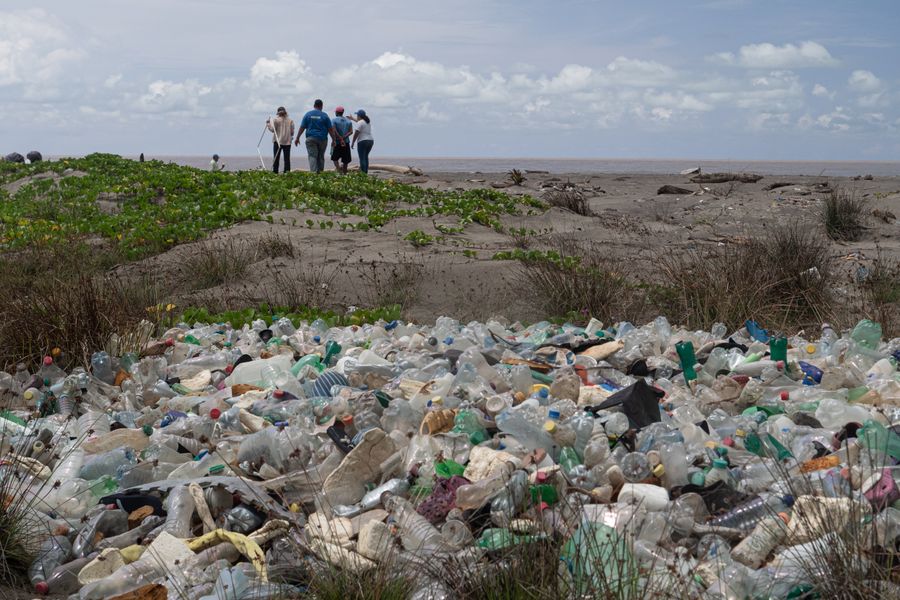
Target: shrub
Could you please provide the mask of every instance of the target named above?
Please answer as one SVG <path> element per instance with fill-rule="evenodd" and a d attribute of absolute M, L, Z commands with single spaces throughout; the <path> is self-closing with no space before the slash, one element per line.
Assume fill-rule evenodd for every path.
<path fill-rule="evenodd" d="M 183 262 L 183 270 L 189 287 L 193 289 L 206 289 L 234 282 L 244 277 L 247 273 L 250 265 L 257 261 L 257 252 L 250 248 L 244 243 L 230 239 L 223 242 L 205 242 L 192 247 L 191 252 Z"/>
<path fill-rule="evenodd" d="M 565 209 L 583 216 L 589 216 L 593 215 L 584 196 L 581 192 L 573 188 L 568 187 L 561 189 L 553 189 L 544 194 L 544 198 L 548 204 Z"/>
<path fill-rule="evenodd" d="M 0 324 L 0 365 L 8 367 L 21 361 L 34 364 L 56 347 L 62 352 L 58 360 L 65 368 L 84 363 L 89 353 L 104 346 L 110 335 L 132 326 L 149 315 L 147 308 L 160 304 L 162 292 L 152 280 L 120 277 L 103 269 L 110 257 L 89 247 L 77 244 L 70 247 L 54 246 L 36 246 L 17 254 L 0 257 L 0 303 L 4 308 L 4 317 Z"/>
<path fill-rule="evenodd" d="M 858 240 L 865 228 L 864 224 L 867 211 L 867 205 L 866 201 L 840 189 L 834 189 L 825 199 L 822 214 L 822 218 L 827 235 L 832 239 L 839 241 L 853 241 Z"/>
<path fill-rule="evenodd" d="M 736 327 L 749 318 L 759 319 L 771 326 L 782 327 L 789 325 L 817 324 L 827 319 L 831 306 L 829 289 L 833 279 L 827 244 L 822 238 L 798 225 L 789 225 L 773 229 L 765 236 L 752 237 L 743 243 L 690 250 L 682 253 L 664 252 L 657 257 L 664 284 L 651 290 L 651 297 L 670 318 L 683 320 L 686 326 L 707 328 L 717 321 Z"/>

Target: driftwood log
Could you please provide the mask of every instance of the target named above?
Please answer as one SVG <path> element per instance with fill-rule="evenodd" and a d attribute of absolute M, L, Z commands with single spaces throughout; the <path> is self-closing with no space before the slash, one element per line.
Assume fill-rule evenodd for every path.
<path fill-rule="evenodd" d="M 666 184 L 660 187 L 657 191 L 657 195 L 664 195 L 668 194 L 675 195 L 689 195 L 694 193 L 693 190 L 688 189 Z"/>
<path fill-rule="evenodd" d="M 369 164 L 369 171 L 382 171 L 400 174 L 422 176 L 424 172 L 414 167 L 410 166 L 384 165 L 382 164 Z M 355 164 L 350 170 L 357 170 L 360 168 Z"/>
<path fill-rule="evenodd" d="M 774 182 L 763 187 L 763 191 L 771 191 L 779 188 L 786 187 L 790 186 L 795 184 L 788 182 Z"/>
<path fill-rule="evenodd" d="M 749 173 L 712 173 L 710 174 L 699 174 L 691 178 L 691 182 L 698 183 L 724 183 L 734 181 L 745 183 L 753 183 L 757 182 L 763 178 L 763 176 Z"/>

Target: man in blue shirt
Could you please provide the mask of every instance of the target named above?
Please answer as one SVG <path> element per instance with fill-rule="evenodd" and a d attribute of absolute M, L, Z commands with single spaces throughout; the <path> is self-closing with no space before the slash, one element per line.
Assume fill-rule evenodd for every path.
<path fill-rule="evenodd" d="M 323 102 L 320 98 L 314 101 L 314 109 L 306 113 L 301 121 L 300 128 L 296 135 L 295 146 L 299 145 L 301 135 L 306 131 L 306 146 L 308 154 L 310 172 L 317 173 L 324 171 L 325 154 L 328 144 L 329 133 L 337 144 L 346 145 L 345 141 L 338 135 L 328 115 L 322 110 Z"/>
<path fill-rule="evenodd" d="M 334 162 L 335 170 L 343 174 L 347 174 L 348 165 L 352 160 L 350 148 L 350 138 L 353 132 L 353 124 L 351 120 L 343 116 L 344 112 L 343 106 L 339 106 L 335 108 L 335 117 L 332 121 L 334 127 L 339 136 L 345 141 L 344 145 L 340 145 L 334 142 L 332 144 L 331 160 Z"/>

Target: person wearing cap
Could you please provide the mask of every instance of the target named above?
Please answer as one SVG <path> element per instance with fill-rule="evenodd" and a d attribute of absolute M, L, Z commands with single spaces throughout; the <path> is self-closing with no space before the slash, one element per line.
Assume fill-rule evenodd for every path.
<path fill-rule="evenodd" d="M 323 111 L 323 103 L 322 99 L 315 99 L 313 110 L 309 111 L 304 115 L 295 139 L 295 145 L 299 145 L 300 138 L 306 131 L 306 145 L 309 162 L 309 170 L 314 173 L 323 172 L 325 164 L 325 152 L 327 148 L 329 133 L 336 144 L 345 145 L 345 141 L 337 133 L 328 114 Z"/>
<path fill-rule="evenodd" d="M 350 145 L 350 138 L 353 131 L 353 124 L 351 120 L 343 116 L 344 112 L 344 106 L 339 106 L 335 108 L 335 118 L 332 120 L 335 130 L 345 143 L 342 145 L 336 144 L 333 140 L 332 145 L 331 160 L 334 162 L 335 170 L 343 174 L 347 174 L 347 168 L 352 159 Z"/>
<path fill-rule="evenodd" d="M 284 173 L 291 171 L 290 158 L 291 142 L 294 132 L 294 122 L 288 116 L 286 109 L 281 105 L 277 110 L 277 116 L 272 120 L 267 120 L 267 128 L 273 132 L 273 172 L 277 173 L 279 167 L 280 157 L 284 155 Z"/>
<path fill-rule="evenodd" d="M 354 121 L 358 122 L 351 146 L 358 145 L 358 153 L 360 166 L 360 170 L 364 173 L 368 173 L 369 165 L 369 156 L 374 144 L 374 139 L 372 135 L 371 122 L 365 110 L 359 108 L 356 112 Z"/>

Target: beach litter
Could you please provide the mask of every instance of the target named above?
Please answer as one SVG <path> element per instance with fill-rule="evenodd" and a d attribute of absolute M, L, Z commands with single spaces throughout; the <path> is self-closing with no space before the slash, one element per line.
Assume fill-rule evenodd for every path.
<path fill-rule="evenodd" d="M 820 334 L 785 336 L 751 320 L 735 332 L 718 323 L 709 331 L 687 331 L 660 317 L 644 325 L 590 321 L 587 326 L 456 321 L 442 316 L 431 327 L 396 321 L 344 327 L 274 318 L 235 329 L 227 324 L 179 324 L 132 352 L 95 352 L 87 369 L 62 370 L 49 355 L 35 372 L 0 373 L 0 389 L 8 407 L 0 415 L 0 468 L 3 511 L 19 513 L 34 561 L 27 574 L 34 592 L 79 598 L 286 598 L 307 594 L 317 574 L 333 569 L 361 576 L 381 569 L 409 579 L 414 599 L 461 597 L 454 584 L 509 563 L 508 554 L 516 548 L 556 543 L 551 568 L 558 576 L 557 597 L 600 597 L 627 586 L 633 597 L 809 598 L 835 575 L 830 560 L 839 552 L 843 576 L 897 598 L 896 572 L 900 537 L 900 339 L 883 340 L 880 325 L 866 319 L 844 333 L 823 324 Z M 443 579 L 433 565 L 453 565 L 454 573 Z"/>

